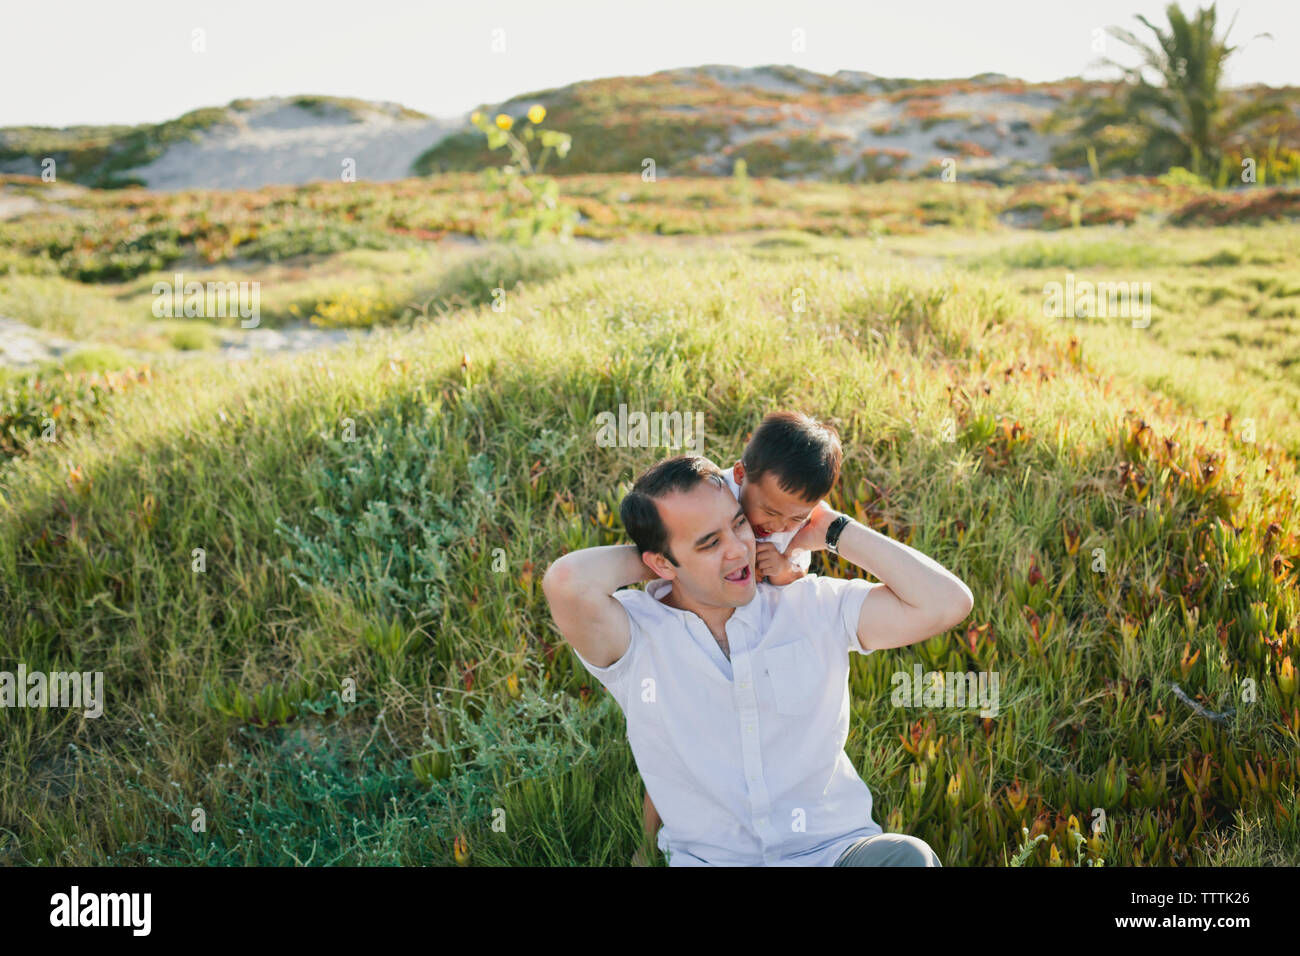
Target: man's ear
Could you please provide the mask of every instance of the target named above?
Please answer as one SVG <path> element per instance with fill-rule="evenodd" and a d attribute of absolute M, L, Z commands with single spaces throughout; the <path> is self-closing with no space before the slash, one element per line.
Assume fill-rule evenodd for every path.
<path fill-rule="evenodd" d="M 647 551 L 641 555 L 642 560 L 648 568 L 660 578 L 671 580 L 676 577 L 676 570 L 663 554 Z"/>
<path fill-rule="evenodd" d="M 738 460 L 733 467 L 733 478 L 738 485 L 743 482 L 745 472 L 744 470 L 743 461 Z"/>

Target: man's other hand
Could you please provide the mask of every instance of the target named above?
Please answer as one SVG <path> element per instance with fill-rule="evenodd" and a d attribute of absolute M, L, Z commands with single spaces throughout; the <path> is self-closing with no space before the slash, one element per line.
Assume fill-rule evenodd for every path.
<path fill-rule="evenodd" d="M 787 546 L 787 553 L 797 549 L 812 551 L 825 549 L 826 533 L 831 523 L 839 514 L 824 501 L 820 501 L 813 510 L 805 524 Z"/>

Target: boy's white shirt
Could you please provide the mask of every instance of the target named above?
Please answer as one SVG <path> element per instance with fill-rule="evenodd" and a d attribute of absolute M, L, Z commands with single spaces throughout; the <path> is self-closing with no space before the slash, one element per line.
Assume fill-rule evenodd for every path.
<path fill-rule="evenodd" d="M 756 537 L 756 541 L 769 542 L 775 545 L 780 553 L 785 554 L 790 543 L 806 523 L 806 521 L 792 531 L 775 533 L 763 538 Z M 811 559 L 811 552 L 803 549 L 797 549 L 791 557 L 791 564 L 805 572 L 809 570 Z M 734 478 L 732 469 L 723 468 L 723 475 L 729 488 L 738 501 L 740 492 L 739 484 Z"/>

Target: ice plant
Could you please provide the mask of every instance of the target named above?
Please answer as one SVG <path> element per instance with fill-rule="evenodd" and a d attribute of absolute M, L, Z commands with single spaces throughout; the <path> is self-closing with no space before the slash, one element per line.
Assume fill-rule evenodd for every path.
<path fill-rule="evenodd" d="M 1296 687 L 1296 676 L 1294 666 L 1290 657 L 1284 657 L 1278 671 L 1278 685 L 1281 695 L 1288 700 L 1294 695 Z"/>
<path fill-rule="evenodd" d="M 946 796 L 949 803 L 954 807 L 958 805 L 960 801 L 962 784 L 961 779 L 961 773 L 959 772 L 951 777 L 948 784 Z"/>
<path fill-rule="evenodd" d="M 1024 812 L 1027 805 L 1028 799 L 1028 794 L 1021 786 L 1017 778 L 1014 783 L 1006 788 L 1006 799 L 1011 809 L 1018 815 Z"/>
<path fill-rule="evenodd" d="M 1078 530 L 1070 526 L 1067 522 L 1063 520 L 1062 525 L 1064 536 L 1067 555 L 1072 557 L 1077 553 L 1080 542 L 1080 534 Z"/>
<path fill-rule="evenodd" d="M 1086 844 L 1089 850 L 1095 855 L 1099 857 L 1104 848 L 1104 835 L 1102 831 L 1094 827 L 1093 833 L 1088 839 Z"/>
<path fill-rule="evenodd" d="M 926 767 L 923 765 L 915 765 L 909 768 L 909 789 L 913 796 L 919 799 L 926 787 L 927 773 Z"/>

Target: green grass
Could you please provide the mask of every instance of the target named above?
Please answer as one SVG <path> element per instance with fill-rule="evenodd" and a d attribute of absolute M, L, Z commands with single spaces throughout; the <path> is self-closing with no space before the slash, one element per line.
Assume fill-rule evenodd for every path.
<path fill-rule="evenodd" d="M 1020 269 L 1039 269 L 1060 266 L 1075 268 L 1095 267 L 1144 267 L 1161 264 L 1167 260 L 1165 250 L 1150 245 L 1108 240 L 1076 241 L 1055 240 L 1049 241 L 1037 240 L 1002 249 L 970 264 L 974 268 L 1001 267 Z"/>
<path fill-rule="evenodd" d="M 179 325 L 169 334 L 168 339 L 171 346 L 178 351 L 198 351 L 215 348 L 220 344 L 219 338 L 213 330 L 202 325 L 196 324 Z"/>
<path fill-rule="evenodd" d="M 1191 341 L 1236 313 L 1191 291 L 1219 283 L 1257 305 L 1290 299 L 1288 262 L 1252 264 L 1252 257 L 1283 248 L 1272 231 L 1166 231 L 1078 252 L 1094 268 L 1160 279 L 1159 314 L 1149 329 L 1043 316 L 1041 282 L 1071 263 L 1069 248 L 999 253 L 1020 236 L 937 229 L 926 235 L 843 241 L 786 234 L 731 243 L 662 240 L 585 251 L 472 249 L 435 261 L 406 250 L 359 250 L 264 265 L 274 310 L 365 276 L 378 292 L 425 292 L 444 305 L 405 328 L 325 353 L 232 366 L 202 359 L 125 380 L 90 371 L 24 376 L 4 394 L 14 445 L 0 464 L 0 668 L 104 671 L 107 705 L 97 721 L 63 710 L 0 710 L 0 860 L 12 863 L 452 863 L 456 836 L 464 836 L 474 864 L 623 865 L 640 846 L 640 786 L 616 710 L 556 634 L 538 586 L 546 565 L 565 550 L 623 540 L 614 516 L 622 493 L 665 450 L 597 447 L 593 419 L 617 405 L 703 411 L 710 457 L 731 461 L 765 411 L 792 406 L 832 419 L 845 437 L 845 472 L 831 504 L 934 556 L 970 584 L 976 607 L 959 632 L 852 662 L 850 756 L 874 793 L 879 823 L 929 840 L 947 865 L 1000 864 L 1016 852 L 1022 826 L 1047 835 L 1027 863 L 1046 865 L 1052 846 L 1072 862 L 1069 821 L 1105 807 L 1111 832 L 1095 851 L 1110 864 L 1296 861 L 1297 702 L 1279 683 L 1281 660 L 1297 658 L 1296 404 L 1278 396 L 1292 373 L 1244 339 L 1220 359 L 1198 354 Z M 1004 694 L 1000 717 L 888 707 L 891 673 L 920 661 L 929 670 L 998 670 Z M 75 413 L 49 442 L 38 437 L 56 382 Z M 150 276 L 92 289 L 139 312 Z M 1227 727 L 1204 721 L 1172 695 L 1173 682 L 1214 710 L 1237 709 Z M 1225 408 L 1258 421 L 1254 443 L 1218 419 Z M 1226 247 L 1243 257 L 1239 266 L 1194 266 Z M 1244 678 L 1256 683 L 1257 701 L 1239 700 Z M 205 811 L 206 831 L 191 830 L 193 809 Z M 511 290 L 494 312 L 491 287 Z M 1154 246 L 1129 268 L 1124 253 Z"/>
<path fill-rule="evenodd" d="M 502 198 L 477 175 L 458 173 L 379 184 L 318 183 L 221 194 L 198 190 L 155 194 L 139 189 L 89 191 L 60 199 L 57 208 L 40 208 L 0 225 L 0 276 L 59 276 L 82 283 L 119 283 L 174 269 L 271 263 L 348 251 L 418 250 L 447 235 L 490 238 Z M 576 237 L 604 240 L 653 235 L 721 235 L 758 230 L 798 231 L 823 237 L 913 236 L 940 225 L 1000 236 L 1013 218 L 1028 216 L 1035 232 L 1054 233 L 1072 226 L 1076 213 L 1082 226 L 1176 223 L 1189 228 L 1293 221 L 1300 216 L 1300 188 L 1223 192 L 1144 180 L 1074 184 L 1038 183 L 1011 188 L 976 182 L 894 181 L 860 186 L 751 177 L 742 195 L 730 177 L 677 177 L 644 183 L 638 175 L 595 174 L 565 177 L 561 198 L 584 216 L 573 229 Z M 40 186 L 38 179 L 0 176 L 0 185 Z"/>
<path fill-rule="evenodd" d="M 888 240 L 885 247 L 906 258 L 947 248 L 941 264 L 959 273 L 968 269 L 999 278 L 1018 291 L 1025 311 L 1037 324 L 1079 336 L 1091 359 L 1106 370 L 1168 397 L 1199 417 L 1219 418 L 1230 413 L 1239 422 L 1253 419 L 1259 439 L 1277 443 L 1292 457 L 1300 456 L 1300 436 L 1295 409 L 1300 406 L 1300 290 L 1290 276 L 1300 271 L 1300 250 L 1290 239 L 1290 227 L 1272 225 L 1171 231 L 1150 226 L 1102 238 L 1096 229 L 1049 241 L 1031 237 L 980 237 L 939 244 L 904 238 Z M 1151 327 L 1134 331 L 1124 320 L 1043 318 L 1044 283 L 1063 282 L 1072 271 L 1079 280 L 1151 283 L 1153 308 Z"/>

